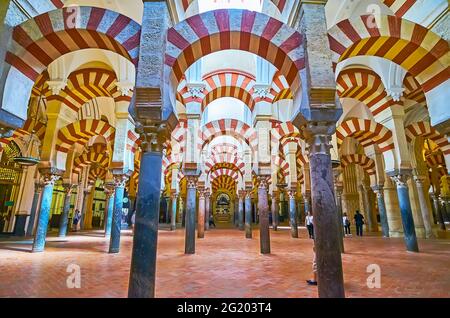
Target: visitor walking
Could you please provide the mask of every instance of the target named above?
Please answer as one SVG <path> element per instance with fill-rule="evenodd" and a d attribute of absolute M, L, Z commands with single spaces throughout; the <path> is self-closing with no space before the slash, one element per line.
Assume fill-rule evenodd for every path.
<path fill-rule="evenodd" d="M 75 231 L 75 233 L 78 229 L 78 224 L 81 218 L 81 213 L 78 209 L 76 210 L 75 211 L 73 221 L 72 228 L 73 226 L 73 231 Z"/>
<path fill-rule="evenodd" d="M 309 238 L 314 239 L 314 229 L 313 220 L 313 216 L 310 211 L 308 213 L 305 219 L 305 223 L 308 230 Z"/>
<path fill-rule="evenodd" d="M 351 231 L 350 227 L 351 223 L 346 213 L 344 213 L 343 216 L 343 223 L 345 231 L 346 236 L 347 235 L 351 235 Z"/>
<path fill-rule="evenodd" d="M 363 236 L 363 232 L 364 216 L 358 211 L 360 210 L 356 210 L 356 213 L 354 217 L 356 228 L 356 232 L 357 236 Z"/>
<path fill-rule="evenodd" d="M 215 229 L 216 227 L 213 216 L 211 215 L 210 214 L 209 221 L 209 226 L 212 227 L 212 225 Z"/>

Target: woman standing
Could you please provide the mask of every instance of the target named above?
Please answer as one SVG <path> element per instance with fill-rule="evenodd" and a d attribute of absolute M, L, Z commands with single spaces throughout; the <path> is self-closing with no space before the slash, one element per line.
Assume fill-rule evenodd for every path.
<path fill-rule="evenodd" d="M 343 215 L 343 222 L 346 236 L 347 234 L 350 235 L 351 235 L 350 224 L 351 226 L 350 220 L 349 220 L 347 215 L 345 212 Z"/>
<path fill-rule="evenodd" d="M 305 219 L 305 223 L 308 230 L 309 236 L 309 238 L 314 239 L 314 231 L 313 220 L 313 216 L 310 211 L 308 214 Z"/>

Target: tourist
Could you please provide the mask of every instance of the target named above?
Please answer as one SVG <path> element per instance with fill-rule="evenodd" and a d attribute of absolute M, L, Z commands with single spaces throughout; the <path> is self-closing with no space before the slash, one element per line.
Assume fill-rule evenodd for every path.
<path fill-rule="evenodd" d="M 309 280 L 306 281 L 308 285 L 317 285 L 317 264 L 316 260 L 315 245 L 313 245 L 313 263 L 312 267 L 313 273 L 313 278 Z"/>
<path fill-rule="evenodd" d="M 209 224 L 210 228 L 212 225 L 215 229 L 216 227 L 216 225 L 215 224 L 213 215 L 210 215 L 209 220 Z"/>
<path fill-rule="evenodd" d="M 345 231 L 346 236 L 347 235 L 351 235 L 350 224 L 351 226 L 350 220 L 349 220 L 347 215 L 345 212 L 343 215 L 343 223 Z"/>
<path fill-rule="evenodd" d="M 356 228 L 356 232 L 357 236 L 363 236 L 363 232 L 364 216 L 358 211 L 360 210 L 356 210 L 356 213 L 354 217 Z"/>
<path fill-rule="evenodd" d="M 75 231 L 75 233 L 78 229 L 78 224 L 81 218 L 81 214 L 79 210 L 77 210 L 79 209 L 75 210 L 73 222 L 73 231 Z"/>
<path fill-rule="evenodd" d="M 314 239 L 314 231 L 313 220 L 313 216 L 310 211 L 308 213 L 305 219 L 305 223 L 308 230 L 309 236 L 309 238 Z"/>

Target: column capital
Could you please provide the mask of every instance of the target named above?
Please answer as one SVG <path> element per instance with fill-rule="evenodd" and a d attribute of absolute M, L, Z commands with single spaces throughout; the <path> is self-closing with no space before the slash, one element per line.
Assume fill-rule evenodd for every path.
<path fill-rule="evenodd" d="M 387 173 L 387 174 L 397 186 L 397 187 L 402 188 L 406 188 L 407 186 L 407 181 L 412 175 L 412 170 L 410 169 L 395 169 L 397 170 Z"/>
<path fill-rule="evenodd" d="M 245 199 L 251 199 L 252 191 L 252 189 L 247 189 L 246 188 Z"/>
<path fill-rule="evenodd" d="M 149 120 L 149 121 L 140 122 L 136 122 L 136 126 L 135 131 L 139 134 L 142 141 L 141 148 L 143 152 L 162 152 L 165 142 L 170 139 L 170 135 L 173 129 L 176 125 L 176 120 L 166 121 L 153 121 Z"/>
<path fill-rule="evenodd" d="M 238 193 L 239 200 L 240 199 L 244 200 L 246 195 L 246 191 L 244 190 L 239 190 Z"/>
<path fill-rule="evenodd" d="M 297 191 L 295 190 L 289 189 L 291 190 L 287 190 L 287 192 L 290 200 L 291 199 L 295 199 Z"/>
<path fill-rule="evenodd" d="M 75 184 L 63 184 L 63 188 L 66 195 L 71 195 L 73 191 L 78 186 Z"/>
<path fill-rule="evenodd" d="M 267 189 L 270 177 L 269 175 L 259 175 L 257 176 L 258 188 L 261 189 Z"/>
<path fill-rule="evenodd" d="M 116 188 L 119 187 L 125 187 L 127 180 L 128 182 L 129 176 L 125 174 L 115 174 L 114 176 L 113 174 L 114 181 L 114 185 Z"/>
<path fill-rule="evenodd" d="M 425 176 L 418 175 L 414 175 L 413 178 L 415 182 L 417 187 L 423 187 L 423 183 L 425 182 L 426 178 Z"/>
<path fill-rule="evenodd" d="M 330 155 L 330 149 L 332 148 L 331 141 L 332 136 L 336 130 L 335 123 L 331 123 L 309 122 L 303 130 L 306 142 L 306 151 L 309 156 L 316 154 L 323 154 Z"/>
<path fill-rule="evenodd" d="M 43 184 L 41 182 L 37 181 L 35 183 L 35 193 L 41 193 L 43 188 Z"/>
<path fill-rule="evenodd" d="M 55 182 L 60 179 L 60 175 L 50 174 L 50 173 L 48 174 L 43 174 L 41 175 L 42 181 L 44 187 L 49 185 L 54 186 Z"/>
<path fill-rule="evenodd" d="M 197 188 L 198 178 L 198 176 L 194 175 L 188 175 L 187 177 L 186 175 L 187 181 L 187 188 Z"/>

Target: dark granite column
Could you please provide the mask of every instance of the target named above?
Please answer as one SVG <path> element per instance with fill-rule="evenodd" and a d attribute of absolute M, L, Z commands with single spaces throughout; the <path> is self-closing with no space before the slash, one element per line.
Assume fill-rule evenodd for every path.
<path fill-rule="evenodd" d="M 431 214 L 427 201 L 424 190 L 423 182 L 426 178 L 419 176 L 414 176 L 414 179 L 416 184 L 421 213 L 424 225 L 426 238 L 431 238 L 434 236 L 432 231 L 430 215 Z"/>
<path fill-rule="evenodd" d="M 291 236 L 293 238 L 298 238 L 298 228 L 297 221 L 296 204 L 296 200 L 295 195 L 296 197 L 296 191 L 294 190 L 288 190 L 289 204 L 289 216 L 290 220 Z"/>
<path fill-rule="evenodd" d="M 336 221 L 337 209 L 335 199 L 333 181 L 333 175 L 330 152 L 331 144 L 331 136 L 335 130 L 334 126 L 325 126 L 315 125 L 311 123 L 308 128 L 307 142 L 309 153 L 311 186 L 312 202 L 312 209 L 314 217 L 315 248 L 316 252 L 318 288 L 319 297 L 336 298 L 345 297 L 341 254 L 339 240 L 329 238 L 337 238 L 340 234 L 340 230 Z"/>
<path fill-rule="evenodd" d="M 36 182 L 35 185 L 35 191 L 34 195 L 31 209 L 30 214 L 30 218 L 27 227 L 26 236 L 32 236 L 33 234 L 34 224 L 40 203 L 42 189 L 42 185 L 38 182 Z"/>
<path fill-rule="evenodd" d="M 245 191 L 239 191 L 239 200 L 238 219 L 238 224 L 239 230 L 243 231 L 244 229 L 244 205 L 245 195 Z"/>
<path fill-rule="evenodd" d="M 114 208 L 113 212 L 111 232 L 109 249 L 109 253 L 119 253 L 120 249 L 120 241 L 121 227 L 122 215 L 123 201 L 126 181 L 128 180 L 128 176 L 124 175 L 114 175 L 115 188 L 114 201 Z M 140 172 L 142 175 L 142 167 Z M 140 184 L 140 189 L 142 186 Z"/>
<path fill-rule="evenodd" d="M 199 197 L 198 203 L 199 205 L 198 209 L 197 226 L 197 237 L 200 238 L 204 238 L 205 218 L 205 190 L 204 188 L 200 188 L 198 189 Z"/>
<path fill-rule="evenodd" d="M 74 185 L 64 184 L 63 186 L 64 188 L 65 196 L 63 208 L 63 211 L 60 218 L 59 232 L 58 237 L 63 238 L 66 236 L 68 224 L 68 220 L 70 208 L 70 201 Z"/>
<path fill-rule="evenodd" d="M 260 250 L 262 254 L 267 254 L 271 253 L 270 244 L 269 217 L 268 216 L 269 211 L 268 202 L 268 181 L 269 177 L 263 175 L 258 177 L 258 209 L 260 229 Z"/>
<path fill-rule="evenodd" d="M 32 249 L 32 252 L 40 252 L 44 251 L 47 231 L 50 214 L 50 210 L 52 202 L 53 192 L 55 182 L 59 179 L 59 176 L 54 175 L 45 173 L 42 173 L 43 183 L 44 186 L 43 189 L 37 226 Z"/>
<path fill-rule="evenodd" d="M 114 187 L 112 186 L 105 190 L 107 204 L 106 209 L 107 212 L 105 226 L 105 237 L 107 237 L 111 235 L 111 231 L 113 215 L 114 211 Z"/>
<path fill-rule="evenodd" d="M 372 188 L 375 193 L 377 197 L 378 208 L 379 210 L 380 215 L 380 219 L 382 230 L 383 237 L 389 238 L 388 237 L 390 236 L 389 231 L 389 226 L 387 216 L 385 201 L 384 196 L 384 186 L 382 185 L 377 185 Z"/>
<path fill-rule="evenodd" d="M 439 195 L 435 193 L 431 193 L 433 204 L 437 219 L 437 223 L 439 223 L 440 229 L 440 230 L 445 231 L 446 231 L 446 228 L 443 216 L 441 207 L 439 203 Z"/>
<path fill-rule="evenodd" d="M 251 239 L 252 237 L 252 205 L 251 194 L 251 190 L 246 190 L 245 197 L 245 235 L 247 239 Z"/>
<path fill-rule="evenodd" d="M 209 189 L 207 189 L 205 193 L 205 230 L 209 230 L 209 223 L 211 212 L 211 202 L 210 200 L 211 194 Z"/>
<path fill-rule="evenodd" d="M 312 214 L 311 205 L 311 195 L 310 191 L 306 191 L 304 194 L 304 207 L 305 217 L 310 211 Z"/>
<path fill-rule="evenodd" d="M 274 231 L 276 231 L 278 230 L 279 218 L 279 202 L 278 191 L 273 191 L 272 196 L 272 205 L 271 209 L 272 215 L 272 226 Z"/>
<path fill-rule="evenodd" d="M 172 193 L 171 196 L 171 231 L 175 231 L 176 229 L 176 220 L 178 204 L 178 194 L 176 193 Z"/>
<path fill-rule="evenodd" d="M 137 199 L 131 266 L 129 282 L 128 297 L 133 298 L 147 298 L 154 297 L 155 293 L 155 283 L 157 251 L 158 225 L 159 221 L 161 177 L 162 163 L 162 147 L 157 144 L 153 144 L 149 150 L 143 152 L 141 161 Z"/>
<path fill-rule="evenodd" d="M 186 208 L 185 231 L 185 254 L 195 254 L 195 224 L 196 204 L 196 200 L 197 186 L 198 176 L 187 176 L 187 191 Z"/>
<path fill-rule="evenodd" d="M 337 220 L 338 226 L 340 229 L 340 234 L 338 238 L 340 245 L 341 254 L 345 252 L 344 243 L 345 231 L 343 221 L 342 202 L 342 198 L 343 186 L 342 182 L 338 181 L 338 175 L 335 175 L 335 182 L 334 180 L 335 186 L 336 201 L 337 213 Z"/>
<path fill-rule="evenodd" d="M 414 223 L 410 201 L 408 188 L 407 184 L 407 180 L 410 176 L 410 172 L 402 173 L 395 172 L 398 173 L 390 176 L 397 185 L 397 191 L 400 208 L 401 215 L 404 234 L 404 239 L 407 251 L 414 252 L 419 252 Z"/>

